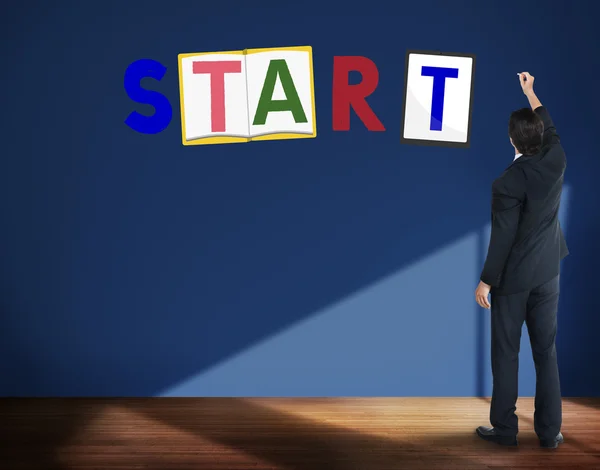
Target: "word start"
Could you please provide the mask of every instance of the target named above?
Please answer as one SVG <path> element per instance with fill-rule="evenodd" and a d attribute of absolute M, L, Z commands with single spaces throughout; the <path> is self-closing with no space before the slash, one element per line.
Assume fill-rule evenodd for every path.
<path fill-rule="evenodd" d="M 182 144 L 187 145 L 233 143 L 266 140 L 313 138 L 317 136 L 315 93 L 312 48 L 307 46 L 179 54 L 178 65 Z M 401 142 L 434 145 L 468 146 L 471 120 L 471 103 L 475 57 L 468 54 L 444 54 L 437 52 L 408 51 L 406 57 L 402 135 Z M 334 131 L 349 131 L 351 109 L 369 131 L 386 131 L 385 127 L 366 100 L 377 88 L 379 81 L 378 68 L 372 60 L 362 56 L 333 56 L 332 127 Z M 163 93 L 142 87 L 142 80 L 149 78 L 161 82 L 168 68 L 153 59 L 139 59 L 128 66 L 124 78 L 124 88 L 129 98 L 136 103 L 152 105 L 154 113 L 148 116 L 133 110 L 126 119 L 125 124 L 140 134 L 157 134 L 168 128 L 173 116 L 172 105 Z M 349 77 L 352 72 L 361 74 L 360 83 L 350 84 Z"/>

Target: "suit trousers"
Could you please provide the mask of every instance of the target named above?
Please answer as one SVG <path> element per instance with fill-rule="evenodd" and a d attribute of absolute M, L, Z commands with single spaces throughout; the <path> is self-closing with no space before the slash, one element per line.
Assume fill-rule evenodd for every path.
<path fill-rule="evenodd" d="M 555 342 L 557 331 L 557 316 L 559 293 L 559 275 L 551 280 L 531 290 L 507 295 L 491 295 L 491 352 L 493 383 L 493 390 L 490 413 L 490 422 L 500 435 L 515 436 L 518 432 L 518 418 L 515 413 L 518 394 L 518 376 L 520 343 L 523 323 L 526 323 L 531 345 L 536 374 L 534 429 L 540 439 L 554 439 L 560 431 L 562 420 L 562 407 L 560 385 Z"/>

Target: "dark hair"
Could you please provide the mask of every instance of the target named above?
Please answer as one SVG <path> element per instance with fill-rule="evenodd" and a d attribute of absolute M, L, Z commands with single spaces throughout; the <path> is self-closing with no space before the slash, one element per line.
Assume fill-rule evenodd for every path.
<path fill-rule="evenodd" d="M 543 121 L 531 108 L 522 108 L 512 113 L 509 120 L 508 130 L 509 136 L 517 150 L 524 155 L 534 155 L 540 151 L 542 144 L 542 140 L 544 129 Z"/>

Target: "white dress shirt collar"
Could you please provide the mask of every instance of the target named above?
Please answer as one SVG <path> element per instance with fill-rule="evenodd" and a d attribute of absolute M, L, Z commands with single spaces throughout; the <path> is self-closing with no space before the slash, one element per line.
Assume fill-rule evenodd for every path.
<path fill-rule="evenodd" d="M 520 157 L 523 155 L 521 153 L 517 153 L 519 154 L 516 154 L 513 161 L 515 161 Z"/>

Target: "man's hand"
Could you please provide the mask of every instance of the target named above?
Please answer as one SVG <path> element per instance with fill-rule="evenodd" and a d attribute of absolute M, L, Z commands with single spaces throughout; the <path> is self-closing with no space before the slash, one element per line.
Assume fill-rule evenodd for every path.
<path fill-rule="evenodd" d="M 517 73 L 523 92 L 527 98 L 532 109 L 532 111 L 542 106 L 533 89 L 534 79 L 536 79 L 527 72 L 523 72 L 521 73 Z"/>
<path fill-rule="evenodd" d="M 486 309 L 490 309 L 490 304 L 488 300 L 488 294 L 489 296 L 491 286 L 487 285 L 481 280 L 475 292 L 475 297 L 477 302 L 481 307 Z"/>
<path fill-rule="evenodd" d="M 535 77 L 531 76 L 528 72 L 523 72 L 517 74 L 519 77 L 520 84 L 525 95 L 529 95 L 533 93 L 533 86 L 535 78 Z"/>

